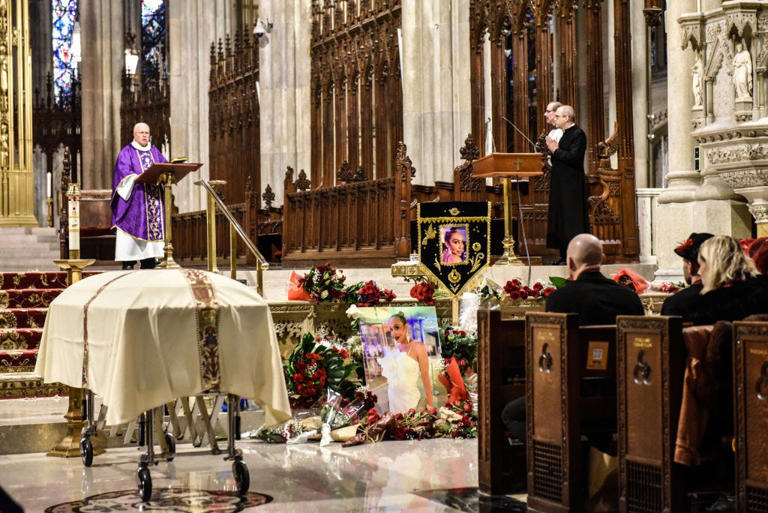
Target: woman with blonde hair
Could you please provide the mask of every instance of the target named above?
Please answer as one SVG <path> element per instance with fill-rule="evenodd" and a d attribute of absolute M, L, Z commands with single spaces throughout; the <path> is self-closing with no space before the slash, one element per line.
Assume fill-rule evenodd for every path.
<path fill-rule="evenodd" d="M 723 286 L 731 286 L 737 282 L 743 282 L 759 274 L 752 259 L 744 253 L 738 240 L 732 237 L 720 235 L 710 238 L 701 245 L 698 256 L 699 270 L 703 285 L 702 295 Z"/>
<path fill-rule="evenodd" d="M 768 313 L 768 276 L 759 274 L 753 261 L 743 250 L 738 240 L 732 237 L 720 235 L 710 238 L 701 245 L 698 256 L 699 270 L 703 285 L 700 305 L 683 318 L 698 325 L 713 324 L 719 320 L 728 321 L 740 320 L 752 314 Z"/>

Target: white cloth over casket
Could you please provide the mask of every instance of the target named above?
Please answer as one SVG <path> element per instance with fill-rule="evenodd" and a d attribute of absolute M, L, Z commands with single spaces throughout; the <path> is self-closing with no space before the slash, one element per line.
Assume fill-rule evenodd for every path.
<path fill-rule="evenodd" d="M 142 412 L 181 397 L 202 393 L 196 313 L 197 309 L 189 282 L 181 269 L 155 270 L 106 272 L 86 278 L 69 287 L 51 303 L 45 324 L 35 371 L 47 382 L 58 382 L 77 388 L 82 387 L 85 305 L 90 300 L 87 317 L 89 363 L 86 387 L 101 397 L 108 407 L 107 424 L 118 424 L 133 420 Z M 221 383 L 220 391 L 255 400 L 265 411 L 267 425 L 290 419 L 290 409 L 276 336 L 269 307 L 253 288 L 223 276 L 202 271 L 213 286 L 218 304 L 218 339 Z"/>

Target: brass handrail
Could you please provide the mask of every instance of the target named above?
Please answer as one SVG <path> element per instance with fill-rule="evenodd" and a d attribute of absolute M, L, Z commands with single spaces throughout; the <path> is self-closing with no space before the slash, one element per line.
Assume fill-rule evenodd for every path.
<path fill-rule="evenodd" d="M 230 231 L 230 275 L 232 279 L 236 279 L 237 267 L 237 236 L 241 238 L 250 252 L 256 257 L 257 264 L 257 292 L 264 298 L 263 281 L 263 271 L 269 268 L 268 262 L 249 238 L 241 226 L 216 192 L 213 186 L 222 185 L 227 181 L 219 180 L 210 181 L 201 179 L 194 184 L 203 187 L 207 193 L 207 250 L 208 270 L 217 273 L 215 213 L 216 204 L 229 222 Z"/>

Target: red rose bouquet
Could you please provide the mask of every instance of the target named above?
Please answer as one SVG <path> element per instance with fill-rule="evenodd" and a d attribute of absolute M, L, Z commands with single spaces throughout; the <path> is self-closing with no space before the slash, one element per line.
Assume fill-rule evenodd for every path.
<path fill-rule="evenodd" d="M 345 297 L 345 301 L 360 306 L 375 306 L 382 302 L 391 302 L 397 297 L 391 289 L 380 289 L 374 281 L 370 280 L 366 282 L 360 282 L 351 286 L 346 290 Z"/>
<path fill-rule="evenodd" d="M 314 267 L 299 280 L 299 286 L 305 290 L 310 296 L 310 301 L 315 302 L 323 302 L 338 301 L 345 297 L 345 287 L 344 283 L 346 279 L 341 270 L 335 269 L 329 264 Z"/>
<path fill-rule="evenodd" d="M 506 297 L 513 300 L 542 300 L 555 291 L 555 288 L 551 286 L 546 286 L 540 282 L 534 283 L 533 287 L 526 286 L 522 286 L 521 282 L 517 279 L 513 279 L 505 284 L 503 291 Z"/>
<path fill-rule="evenodd" d="M 423 281 L 416 284 L 411 288 L 410 293 L 411 296 L 421 303 L 431 306 L 435 305 L 434 296 L 435 288 L 433 284 L 427 281 Z"/>

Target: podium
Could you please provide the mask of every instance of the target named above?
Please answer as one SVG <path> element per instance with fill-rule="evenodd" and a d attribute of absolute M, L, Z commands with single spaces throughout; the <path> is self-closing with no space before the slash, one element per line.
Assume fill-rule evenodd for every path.
<path fill-rule="evenodd" d="M 473 162 L 473 178 L 502 178 L 504 195 L 504 215 L 505 237 L 503 242 L 504 252 L 502 256 L 494 265 L 525 265 L 514 253 L 514 241 L 511 224 L 514 216 L 511 210 L 510 200 L 512 179 L 518 180 L 544 174 L 542 170 L 544 156 L 540 153 L 492 153 Z"/>
<path fill-rule="evenodd" d="M 204 164 L 198 163 L 170 163 L 166 162 L 153 164 L 136 179 L 135 183 L 155 185 L 164 185 L 164 241 L 165 261 L 158 267 L 169 268 L 177 268 L 181 267 L 173 260 L 172 229 L 172 185 L 180 180 L 190 173 L 200 168 Z"/>

